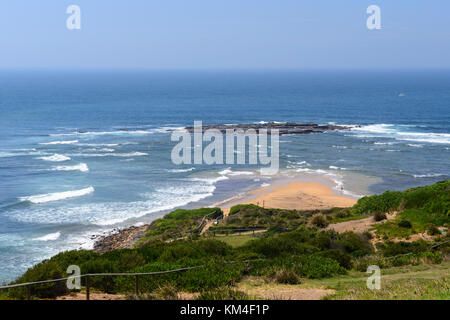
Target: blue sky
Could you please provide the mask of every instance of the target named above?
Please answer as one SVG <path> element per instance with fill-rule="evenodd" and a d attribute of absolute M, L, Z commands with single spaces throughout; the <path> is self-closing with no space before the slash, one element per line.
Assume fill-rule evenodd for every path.
<path fill-rule="evenodd" d="M 450 1 L 446 0 L 265 0 L 125 0 L 1 0 L 0 5 L 0 68 L 85 69 L 118 69 L 137 68 L 160 69 L 346 69 L 389 68 L 450 68 Z M 66 8 L 72 4 L 80 5 L 82 13 L 82 30 L 70 31 L 66 29 Z M 381 7 L 382 30 L 369 31 L 366 27 L 366 8 L 373 3 Z"/>

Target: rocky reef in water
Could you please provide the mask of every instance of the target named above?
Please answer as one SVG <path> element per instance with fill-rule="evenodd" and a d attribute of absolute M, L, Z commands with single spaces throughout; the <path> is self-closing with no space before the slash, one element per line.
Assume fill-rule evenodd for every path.
<path fill-rule="evenodd" d="M 202 125 L 202 131 L 204 132 L 210 129 L 214 129 L 218 130 L 224 134 L 226 133 L 226 130 L 245 130 L 254 129 L 258 134 L 260 130 L 266 130 L 269 135 L 271 131 L 275 129 L 279 131 L 279 135 L 296 134 L 301 134 L 322 133 L 330 131 L 345 130 L 349 130 L 352 128 L 347 126 L 331 125 L 332 124 L 325 125 L 321 125 L 313 123 L 299 123 L 289 122 L 283 123 L 271 122 L 269 123 L 247 124 L 217 125 Z M 194 132 L 194 127 L 184 127 L 190 133 Z"/>

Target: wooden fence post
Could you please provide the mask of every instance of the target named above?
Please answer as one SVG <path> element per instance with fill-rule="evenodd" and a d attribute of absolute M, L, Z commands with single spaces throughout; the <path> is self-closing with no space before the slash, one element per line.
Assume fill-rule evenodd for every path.
<path fill-rule="evenodd" d="M 89 275 L 87 275 L 86 278 L 86 300 L 90 300 L 90 286 Z"/>
<path fill-rule="evenodd" d="M 139 277 L 137 274 L 135 277 L 135 291 L 137 297 L 139 294 Z"/>

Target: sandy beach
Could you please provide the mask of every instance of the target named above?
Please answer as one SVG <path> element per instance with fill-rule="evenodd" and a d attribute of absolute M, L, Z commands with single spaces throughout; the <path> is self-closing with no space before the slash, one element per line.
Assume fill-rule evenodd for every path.
<path fill-rule="evenodd" d="M 262 188 L 251 192 L 248 198 L 237 203 L 246 204 L 253 204 L 269 208 L 294 209 L 300 210 L 327 209 L 335 207 L 348 207 L 352 206 L 356 203 L 357 199 L 336 194 L 330 187 L 316 182 L 290 182 L 279 186 Z M 226 214 L 229 210 L 230 206 L 227 205 L 222 208 Z"/>

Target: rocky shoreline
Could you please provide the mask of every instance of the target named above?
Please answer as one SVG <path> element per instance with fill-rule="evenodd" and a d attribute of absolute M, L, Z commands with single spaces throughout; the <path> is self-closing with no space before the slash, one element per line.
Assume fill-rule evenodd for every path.
<path fill-rule="evenodd" d="M 352 128 L 347 126 L 331 125 L 321 125 L 313 123 L 299 123 L 289 122 L 283 123 L 269 122 L 271 123 L 247 124 L 218 125 L 202 125 L 202 132 L 205 132 L 206 130 L 213 129 L 219 130 L 221 133 L 225 134 L 227 130 L 245 130 L 254 129 L 258 134 L 260 130 L 266 130 L 269 135 L 273 129 L 279 130 L 279 135 L 296 134 L 300 134 L 323 133 L 328 131 L 349 130 Z M 194 127 L 191 126 L 184 129 L 191 133 L 194 132 Z"/>
<path fill-rule="evenodd" d="M 137 241 L 144 235 L 147 230 L 149 225 L 144 225 L 142 226 L 133 226 L 126 228 L 117 230 L 116 229 L 114 233 L 101 237 L 95 242 L 93 250 L 99 253 L 103 253 L 119 249 L 128 249 L 132 248 Z"/>

